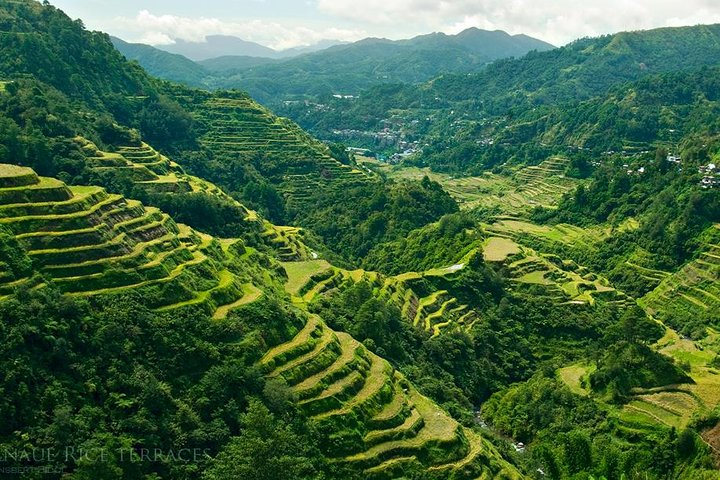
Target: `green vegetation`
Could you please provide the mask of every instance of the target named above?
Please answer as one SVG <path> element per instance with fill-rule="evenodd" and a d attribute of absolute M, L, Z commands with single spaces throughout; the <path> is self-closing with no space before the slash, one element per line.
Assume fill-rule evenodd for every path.
<path fill-rule="evenodd" d="M 396 456 L 413 456 L 412 471 L 434 467 L 442 479 L 454 472 L 470 475 L 506 473 L 510 479 L 518 474 L 493 450 L 480 447 L 482 439 L 466 431 L 436 405 L 418 394 L 390 365 L 345 334 L 336 334 L 315 316 L 304 322 L 279 302 L 277 287 L 285 271 L 268 269 L 272 260 L 244 246 L 241 240 L 221 242 L 170 220 L 164 213 L 97 188 L 68 187 L 33 174 L 32 170 L 2 165 L 0 197 L 23 202 L 1 204 L 3 271 L 0 287 L 14 296 L 4 299 L 3 324 L 7 328 L 29 328 L 22 323 L 58 318 L 58 332 L 80 328 L 72 318 L 93 316 L 94 328 L 75 338 L 78 344 L 64 348 L 65 355 L 73 355 L 73 365 L 85 362 L 94 365 L 105 352 L 121 348 L 122 334 L 105 339 L 102 350 L 77 350 L 118 318 L 131 315 L 134 322 L 143 322 L 145 335 L 159 335 L 171 317 L 178 324 L 194 320 L 197 327 L 182 330 L 198 342 L 207 342 L 205 361 L 184 351 L 190 364 L 169 363 L 179 345 L 188 345 L 184 333 L 171 337 L 174 347 L 165 353 L 168 341 L 146 346 L 146 338 L 137 337 L 137 347 L 160 362 L 128 369 L 128 388 L 112 387 L 104 369 L 83 369 L 67 376 L 64 384 L 38 384 L 33 391 L 18 387 L 1 407 L 5 416 L 20 404 L 19 394 L 31 403 L 48 388 L 63 392 L 90 372 L 95 376 L 84 381 L 109 390 L 98 398 L 78 397 L 66 411 L 95 407 L 108 415 L 116 408 L 128 415 L 159 410 L 181 424 L 135 441 L 132 429 L 123 428 L 108 437 L 105 424 L 96 417 L 92 437 L 84 429 L 73 433 L 77 442 L 116 442 L 120 445 L 171 445 L 184 428 L 195 428 L 205 421 L 222 431 L 211 443 L 199 438 L 184 441 L 184 445 L 203 445 L 206 450 L 220 453 L 213 462 L 204 456 L 200 464 L 159 466 L 150 462 L 140 468 L 147 474 L 183 475 L 186 468 L 207 468 L 206 478 L 220 478 L 229 462 L 260 475 L 271 475 L 272 465 L 292 465 L 295 473 L 323 471 L 332 478 L 350 478 L 369 468 L 377 479 L 389 476 Z M 218 398 L 227 411 L 208 406 L 212 415 L 181 406 L 196 393 L 189 378 L 198 374 L 198 368 L 227 387 L 225 369 L 240 368 L 248 373 L 242 377 L 231 376 L 236 388 L 218 390 Z M 35 425 L 37 436 L 56 428 L 51 415 L 30 421 L 27 412 L 13 412 L 14 422 L 3 426 L 3 445 L 15 446 L 9 435 L 15 425 Z M 325 261 L 313 261 L 294 269 L 288 264 L 291 286 L 330 266 Z M 69 460 L 63 466 L 79 474 L 91 468 L 126 470 L 130 464 L 118 457 L 95 467 Z M 290 441 L 300 441 L 309 448 L 269 460 L 276 448 Z M 28 292 L 17 280 L 31 286 L 31 267 L 45 275 L 43 293 Z M 33 353 L 27 368 L 47 368 L 59 358 L 48 352 L 46 360 Z M 155 405 L 132 384 L 165 392 Z M 301 415 L 291 424 L 285 418 L 293 409 L 296 394 Z M 276 418 L 260 403 L 249 400 L 251 394 L 259 397 L 284 418 Z M 62 198 L 47 202 L 48 193 L 35 187 L 46 184 Z M 283 384 L 300 386 L 286 397 L 276 383 L 282 379 Z M 4 361 L 13 362 L 13 349 L 23 344 L 6 344 Z M 42 317 L 26 316 L 25 308 L 41 309 Z M 227 421 L 229 411 L 242 412 L 248 406 L 247 414 Z M 399 427 L 411 415 L 416 421 L 405 430 Z M 344 458 L 346 463 L 324 463 L 324 458 Z M 187 414 L 197 419 L 188 427 L 181 418 Z M 122 153 L 138 159 L 138 149 Z M 63 442 L 63 438 L 50 435 L 51 442 Z M 256 455 L 264 455 L 266 460 L 258 465 Z M 388 416 L 398 404 L 407 406 Z M 268 445 L 263 447 L 257 441 L 261 436 Z M 66 204 L 67 213 L 55 213 Z"/>
<path fill-rule="evenodd" d="M 623 33 L 579 40 L 560 48 L 546 52 L 532 52 L 524 57 L 497 61 L 470 75 L 444 75 L 422 85 L 399 84 L 378 86 L 365 91 L 354 101 L 322 100 L 323 108 L 298 104 L 279 109 L 309 131 L 327 140 L 352 142 L 356 146 L 396 153 L 400 144 L 385 146 L 376 134 L 389 125 L 396 138 L 422 146 L 422 151 L 404 162 L 455 175 L 480 175 L 489 169 L 500 170 L 505 163 L 536 165 L 551 155 L 560 154 L 574 157 L 567 174 L 580 178 L 588 176 L 598 155 L 608 151 L 635 153 L 644 151 L 656 141 L 662 141 L 668 148 L 689 132 L 716 130 L 717 106 L 716 70 L 718 25 L 709 25 Z"/>
<path fill-rule="evenodd" d="M 34 268 L 46 275 L 59 290 L 84 297 L 102 294 L 124 295 L 133 290 L 147 293 L 149 306 L 164 311 L 202 305 L 211 313 L 221 306 L 235 302 L 243 296 L 241 284 L 252 278 L 230 272 L 231 265 L 218 242 L 187 227 L 178 225 L 166 215 L 153 208 L 146 208 L 138 202 L 128 201 L 117 195 L 110 195 L 101 189 L 66 188 L 61 182 L 55 188 L 67 193 L 66 199 L 47 202 L 46 195 L 34 187 L 46 180 L 38 177 L 31 171 L 3 166 L 3 172 L 14 171 L 18 183 L 36 182 L 22 187 L 0 188 L 0 198 L 7 198 L 7 192 L 24 189 L 23 203 L 17 203 L 19 195 L 14 195 L 11 201 L 0 206 L 0 224 L 27 248 L 27 257 L 32 260 Z M 2 278 L 3 290 L 17 286 L 17 276 L 23 271 L 22 260 L 10 258 L 8 274 Z M 57 214 L 53 207 L 63 203 L 77 206 L 71 212 Z M 244 247 L 240 241 L 232 248 L 242 254 Z"/>
<path fill-rule="evenodd" d="M 288 280 L 285 286 L 286 290 L 291 294 L 297 294 L 303 286 L 307 284 L 310 278 L 327 270 L 330 268 L 330 264 L 324 260 L 315 260 L 315 261 L 284 263 L 282 264 L 288 276 Z"/>
<path fill-rule="evenodd" d="M 489 464 L 479 462 L 477 443 L 471 445 L 464 430 L 434 404 L 414 391 L 407 381 L 392 369 L 388 363 L 370 352 L 346 335 L 334 333 L 318 319 L 311 319 L 300 333 L 291 341 L 267 352 L 260 362 L 271 379 L 281 379 L 300 400 L 299 408 L 314 420 L 322 433 L 320 444 L 330 458 L 343 459 L 343 464 L 365 470 L 365 474 L 375 479 L 391 475 L 400 455 L 412 470 L 423 466 L 445 471 L 446 475 L 454 470 L 462 470 L 464 475 L 483 473 L 495 476 L 502 472 L 511 477 L 515 475 L 510 467 L 496 460 Z"/>
<path fill-rule="evenodd" d="M 717 312 L 720 307 L 720 247 L 715 242 L 720 239 L 720 226 L 716 225 L 707 230 L 702 238 L 707 243 L 703 243 L 695 259 L 689 262 L 672 275 L 668 276 L 661 280 L 657 287 L 640 300 L 641 304 L 669 324 L 695 338 L 705 336 L 705 327 L 709 325 L 718 326 Z"/>
<path fill-rule="evenodd" d="M 88 34 L 79 22 L 73 22 L 56 9 L 25 0 L 2 7 L 7 18 L 17 18 L 14 28 L 19 34 L 3 36 L 2 42 L 18 38 L 36 38 L 41 45 L 34 49 L 26 45 L 16 51 L 18 57 L 0 57 L 4 72 L 11 79 L 0 98 L 0 140 L 0 162 L 28 165 L 44 176 L 58 177 L 70 184 L 101 184 L 112 192 L 129 196 L 159 207 L 205 233 L 224 236 L 253 235 L 261 237 L 246 243 L 261 248 L 266 239 L 288 260 L 306 257 L 308 252 L 301 241 L 262 222 L 236 220 L 246 210 L 253 210 L 276 224 L 292 224 L 314 229 L 313 243 L 321 250 L 323 243 L 345 257 L 344 261 L 358 261 L 374 243 L 397 239 L 411 230 L 433 221 L 456 207 L 438 186 L 417 183 L 390 185 L 357 168 L 341 147 L 328 148 L 285 119 L 277 117 L 240 92 L 209 93 L 157 82 L 136 66 L 125 62 L 104 34 Z M 35 50 L 67 58 L 64 64 L 40 69 L 38 63 L 29 60 Z M 397 200 L 413 196 L 417 207 L 405 210 L 396 206 Z M 68 52 L 57 42 L 59 31 L 75 46 Z M 93 51 L 93 62 L 81 62 L 78 58 L 83 51 Z M 359 217 L 353 209 L 364 201 L 366 218 Z M 17 45 L 10 43 L 2 51 L 10 52 Z M 81 77 L 91 84 L 86 87 L 74 77 Z M 226 194 L 207 181 L 215 182 Z"/>
<path fill-rule="evenodd" d="M 440 221 L 413 231 L 411 235 L 392 242 L 383 243 L 371 249 L 365 258 L 363 263 L 366 268 L 378 270 L 391 274 L 399 274 L 403 272 L 428 270 L 441 265 L 453 265 L 480 244 L 480 236 L 476 230 L 474 221 L 464 213 L 456 213 L 443 216 Z"/>
<path fill-rule="evenodd" d="M 472 76 L 446 76 L 424 86 L 379 86 L 370 108 L 362 97 L 342 112 L 359 123 L 385 120 L 420 149 L 397 166 L 355 157 L 340 144 L 325 145 L 238 91 L 209 93 L 154 80 L 114 51 L 105 35 L 87 32 L 51 6 L 20 0 L 0 5 L 0 65 L 4 73 L 0 95 L 0 301 L 1 451 L 72 446 L 109 449 L 197 448 L 204 453 L 193 462 L 129 462 L 117 454 L 100 463 L 70 458 L 54 465 L 74 478 L 370 478 L 516 478 L 540 476 L 551 478 L 715 478 L 720 396 L 719 267 L 720 249 L 720 200 L 711 163 L 719 163 L 716 66 L 697 71 L 713 55 L 716 26 L 626 34 L 582 40 L 555 51 L 499 62 Z M 675 69 L 678 63 L 697 70 L 654 74 Z"/>
<path fill-rule="evenodd" d="M 509 256 L 520 253 L 519 246 L 510 239 L 501 237 L 490 237 L 484 246 L 483 251 L 485 260 L 491 262 L 501 262 L 507 259 Z"/>

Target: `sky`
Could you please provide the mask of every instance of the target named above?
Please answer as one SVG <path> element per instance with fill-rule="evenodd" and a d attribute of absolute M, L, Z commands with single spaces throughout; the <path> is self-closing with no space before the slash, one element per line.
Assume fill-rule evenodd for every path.
<path fill-rule="evenodd" d="M 88 29 L 103 31 L 129 41 L 157 45 L 170 44 L 176 39 L 201 42 L 207 35 L 218 34 L 233 35 L 277 49 L 283 49 L 313 44 L 323 40 L 353 41 L 368 37 L 399 39 L 438 31 L 453 34 L 470 27 L 492 30 L 504 30 L 512 34 L 523 33 L 560 46 L 578 38 L 622 31 L 648 29 L 657 27 L 720 23 L 720 0 L 557 0 L 553 1 L 535 0 L 201 0 L 49 0 L 73 18 L 81 18 Z"/>

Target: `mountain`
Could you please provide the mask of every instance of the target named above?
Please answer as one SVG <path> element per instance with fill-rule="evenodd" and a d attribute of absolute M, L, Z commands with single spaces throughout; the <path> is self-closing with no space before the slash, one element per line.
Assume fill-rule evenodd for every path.
<path fill-rule="evenodd" d="M 200 61 L 229 56 L 267 58 L 278 59 L 288 58 L 318 51 L 343 43 L 335 40 L 324 40 L 312 45 L 281 50 L 277 50 L 233 36 L 225 35 L 207 35 L 204 41 L 195 42 L 178 39 L 172 44 L 157 46 L 158 49 L 172 53 L 182 55 L 194 61 Z"/>
<path fill-rule="evenodd" d="M 261 101 L 278 103 L 283 99 L 330 94 L 358 94 L 361 90 L 379 83 L 408 82 L 416 83 L 426 81 L 444 72 L 472 72 L 499 58 L 524 55 L 533 50 L 544 51 L 554 48 L 547 43 L 524 36 L 513 36 L 501 31 L 490 32 L 477 29 L 469 29 L 457 35 L 438 33 L 397 41 L 371 38 L 345 45 L 337 45 L 322 51 L 270 64 L 242 69 L 241 59 L 235 69 L 236 73 L 217 79 L 217 85 L 227 88 L 242 88 Z"/>
<path fill-rule="evenodd" d="M 435 33 L 427 35 L 422 35 L 411 39 L 395 41 L 394 43 L 415 48 L 440 48 L 450 45 L 461 47 L 473 53 L 480 54 L 492 59 L 511 57 L 521 57 L 532 50 L 543 51 L 554 49 L 554 46 L 546 42 L 522 34 L 512 35 L 500 30 L 490 31 L 471 27 L 455 35 L 449 35 L 442 33 Z"/>
<path fill-rule="evenodd" d="M 532 103 L 566 101 L 572 99 L 584 99 L 604 92 L 613 85 L 638 79 L 651 74 L 676 70 L 680 64 L 685 69 L 715 64 L 720 50 L 720 24 L 688 27 L 664 28 L 645 31 L 622 32 L 597 38 L 580 39 L 554 51 L 533 53 L 525 58 L 500 61 L 483 71 L 464 77 L 448 75 L 433 82 L 433 86 L 444 99 L 463 100 L 478 94 L 484 100 L 504 101 L 511 94 L 526 98 Z"/>
<path fill-rule="evenodd" d="M 506 161 L 509 149 L 516 157 L 518 144 L 511 142 L 507 151 L 498 140 L 491 146 L 481 144 L 515 123 L 534 115 L 542 119 L 547 108 L 561 111 L 578 107 L 575 103 L 606 95 L 612 88 L 658 74 L 680 70 L 687 71 L 717 64 L 720 57 L 720 25 L 702 25 L 691 27 L 665 28 L 646 31 L 626 32 L 595 38 L 582 39 L 560 48 L 545 52 L 533 52 L 522 58 L 498 60 L 479 72 L 464 75 L 446 74 L 420 85 L 405 84 L 376 86 L 365 91 L 352 101 L 322 97 L 322 109 L 311 103 L 277 104 L 276 110 L 292 118 L 305 128 L 322 138 L 337 141 L 351 141 L 348 137 L 333 132 L 354 132 L 356 147 L 378 148 L 375 134 L 392 122 L 392 136 L 397 139 L 410 136 L 429 146 L 420 162 L 445 171 L 479 171 Z M 399 148 L 392 145 L 384 148 L 390 156 Z M 611 135 L 604 137 L 611 142 L 618 138 Z M 598 139 L 603 137 L 602 130 L 597 130 Z M 598 112 L 588 108 L 589 116 Z M 539 151 L 539 143 L 531 151 Z"/>
<path fill-rule="evenodd" d="M 337 40 L 329 40 L 322 40 L 314 44 L 310 45 L 291 48 L 284 50 L 278 51 L 278 58 L 288 58 L 305 54 L 317 52 L 338 45 L 350 43 Z"/>
<path fill-rule="evenodd" d="M 232 55 L 273 58 L 276 54 L 275 50 L 257 43 L 244 40 L 237 37 L 226 35 L 207 35 L 204 41 L 199 42 L 195 42 L 178 39 L 172 44 L 159 46 L 158 48 L 174 54 L 179 54 L 195 61 L 205 60 L 222 56 Z"/>
<path fill-rule="evenodd" d="M 184 79 L 173 63 L 165 64 L 170 73 L 164 73 L 158 63 L 160 55 L 146 51 L 147 59 L 119 43 L 119 49 L 130 58 L 135 58 L 145 67 L 163 78 L 197 86 L 220 88 L 241 88 L 263 103 L 277 105 L 286 99 L 339 93 L 354 94 L 379 83 L 408 82 L 423 82 L 445 72 L 474 72 L 494 60 L 509 57 L 520 57 L 533 50 L 544 51 L 555 48 L 550 44 L 522 35 L 510 35 L 501 31 L 487 31 L 471 28 L 456 35 L 436 33 L 399 41 L 371 38 L 348 44 L 327 41 L 309 49 L 294 49 L 292 58 L 287 58 L 290 51 L 276 52 L 245 50 L 239 42 L 237 47 L 217 48 L 212 55 L 196 53 L 204 48 L 208 51 L 227 40 L 228 45 L 236 41 L 221 36 L 209 37 L 207 43 L 179 43 L 167 50 L 183 54 L 192 59 L 203 59 L 199 63 L 212 73 L 202 80 L 191 68 Z M 197 51 L 178 49 L 178 45 L 197 48 Z M 310 51 L 321 46 L 328 47 L 314 52 Z"/>
<path fill-rule="evenodd" d="M 127 59 L 138 61 L 148 73 L 154 76 L 177 82 L 193 85 L 200 85 L 210 73 L 197 63 L 181 55 L 169 53 L 148 45 L 132 43 L 128 43 L 116 37 L 111 37 L 112 42 L 116 49 L 122 53 Z"/>
<path fill-rule="evenodd" d="M 0 438 L 0 470 L 50 478 L 278 479 L 422 479 L 629 478 L 693 480 L 718 477 L 720 438 L 720 200 L 720 142 L 718 68 L 698 64 L 713 37 L 695 38 L 686 63 L 671 49 L 665 70 L 611 86 L 615 58 L 582 57 L 598 74 L 598 93 L 555 90 L 559 101 L 522 94 L 515 83 L 476 102 L 474 91 L 450 99 L 437 95 L 434 84 L 377 86 L 375 99 L 306 100 L 329 123 L 362 113 L 357 122 L 382 120 L 383 142 L 395 135 L 414 151 L 396 165 L 349 153 L 343 145 L 323 143 L 238 90 L 207 91 L 155 79 L 117 52 L 106 35 L 89 31 L 46 3 L 16 0 L 0 4 L 0 9 L 0 188 Z"/>
<path fill-rule="evenodd" d="M 246 69 L 269 64 L 278 61 L 273 59 L 261 57 L 239 56 L 233 55 L 231 56 L 223 56 L 209 59 L 197 62 L 208 71 L 214 74 L 222 77 Z"/>

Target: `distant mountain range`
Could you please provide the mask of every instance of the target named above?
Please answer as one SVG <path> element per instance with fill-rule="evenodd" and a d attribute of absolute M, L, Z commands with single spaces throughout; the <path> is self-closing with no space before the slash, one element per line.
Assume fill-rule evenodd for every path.
<path fill-rule="evenodd" d="M 221 35 L 208 35 L 203 42 L 192 42 L 176 39 L 174 44 L 158 46 L 158 49 L 171 53 L 182 55 L 194 61 L 200 61 L 225 56 L 245 56 L 277 59 L 288 58 L 325 49 L 329 47 L 344 43 L 336 40 L 324 40 L 313 45 L 282 50 L 276 50 L 254 42 L 244 40 L 235 36 Z"/>
<path fill-rule="evenodd" d="M 396 41 L 378 38 L 368 38 L 354 43 L 337 45 L 330 41 L 307 47 L 278 52 L 258 44 L 227 36 L 208 36 L 206 42 L 177 42 L 173 45 L 161 47 L 175 54 L 146 45 L 130 44 L 118 39 L 113 40 L 116 46 L 127 58 L 136 60 L 152 74 L 162 78 L 205 88 L 241 88 L 263 102 L 293 97 L 333 93 L 353 94 L 377 84 L 398 82 L 409 83 L 423 82 L 444 73 L 467 73 L 476 72 L 492 61 L 510 57 L 521 57 L 531 51 L 546 51 L 555 48 L 548 43 L 525 35 L 511 35 L 502 31 L 492 31 L 470 28 L 456 35 L 434 33 Z M 177 58 L 177 53 L 198 62 L 194 63 Z"/>

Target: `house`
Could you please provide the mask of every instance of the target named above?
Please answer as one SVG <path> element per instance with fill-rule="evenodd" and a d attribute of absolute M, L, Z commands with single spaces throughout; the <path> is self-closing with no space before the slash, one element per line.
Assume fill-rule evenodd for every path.
<path fill-rule="evenodd" d="M 706 189 L 711 188 L 720 188 L 720 170 L 718 170 L 717 165 L 713 163 L 709 163 L 711 164 L 700 166 L 698 172 L 703 175 L 703 177 L 700 182 L 701 187 Z"/>
<path fill-rule="evenodd" d="M 720 176 L 705 175 L 702 179 L 700 183 L 700 184 L 703 188 L 716 188 L 720 187 Z"/>
<path fill-rule="evenodd" d="M 699 173 L 704 174 L 709 174 L 720 173 L 720 172 L 717 172 L 717 168 L 716 164 L 712 163 L 709 163 L 711 164 L 700 166 L 699 169 Z"/>

